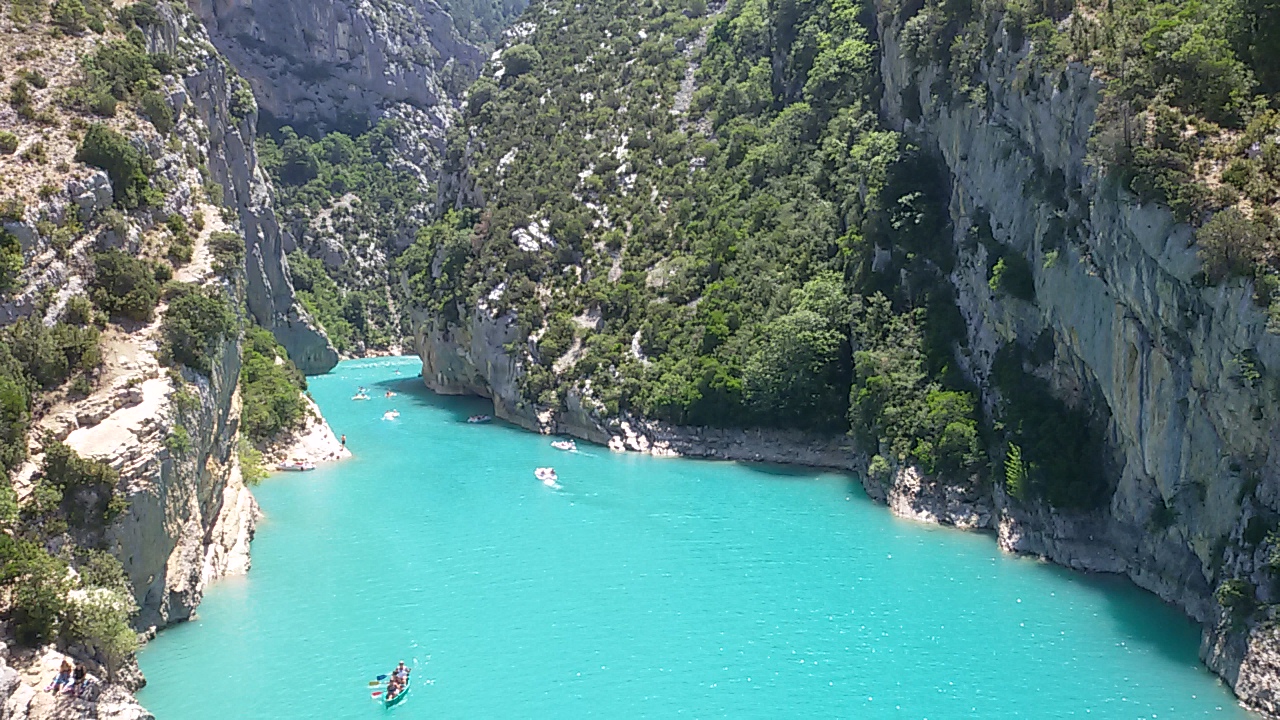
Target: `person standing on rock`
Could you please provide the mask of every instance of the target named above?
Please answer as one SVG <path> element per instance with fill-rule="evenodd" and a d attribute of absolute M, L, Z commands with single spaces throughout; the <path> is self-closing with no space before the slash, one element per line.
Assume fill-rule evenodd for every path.
<path fill-rule="evenodd" d="M 345 434 L 342 434 L 340 439 L 341 445 L 344 449 L 346 442 L 346 438 Z"/>

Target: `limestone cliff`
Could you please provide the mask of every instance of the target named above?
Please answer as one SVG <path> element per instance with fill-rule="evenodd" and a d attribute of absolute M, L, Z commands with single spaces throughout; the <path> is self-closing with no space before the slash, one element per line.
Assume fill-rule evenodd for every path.
<path fill-rule="evenodd" d="M 1086 164 L 1087 148 L 1102 87 L 1086 68 L 1072 65 L 1061 71 L 1042 71 L 1004 36 L 982 78 L 992 101 L 984 107 L 944 102 L 928 91 L 941 69 L 911 66 L 897 45 L 901 27 L 881 26 L 885 113 L 891 122 L 937 148 L 952 175 L 951 213 L 960 261 L 951 276 L 968 329 L 967 370 L 990 404 L 998 394 L 989 379 L 996 351 L 1009 342 L 1029 346 L 1046 333 L 1052 338 L 1052 357 L 1036 368 L 1061 397 L 1090 408 L 1105 427 L 1110 455 L 1107 472 L 1115 490 L 1104 512 L 1081 516 L 1021 505 L 994 491 L 1000 514 L 992 520 L 1006 549 L 1043 555 L 1073 568 L 1123 573 L 1213 628 L 1221 615 L 1212 593 L 1224 579 L 1255 576 L 1262 602 L 1274 602 L 1263 579 L 1264 533 L 1280 504 L 1279 422 L 1280 336 L 1271 334 L 1247 284 L 1238 280 L 1220 287 L 1203 287 L 1191 227 L 1177 223 L 1167 208 L 1141 204 Z M 985 247 L 964 242 L 970 226 L 981 221 L 999 243 L 1026 256 L 1036 278 L 1034 303 L 1003 296 L 989 288 Z M 1279 679 L 1271 673 L 1265 693 L 1253 686 L 1237 688 L 1247 702 L 1273 713 L 1280 710 L 1272 696 Z M 1232 665 L 1206 643 L 1209 664 L 1234 681 Z M 919 112 L 904 112 L 904 99 L 919 100 Z"/>
<path fill-rule="evenodd" d="M 183 77 L 181 95 L 174 103 L 181 106 L 187 102 L 208 131 L 207 169 L 212 179 L 223 188 L 223 202 L 237 211 L 246 242 L 248 259 L 246 266 L 248 308 L 260 325 L 270 329 L 304 374 L 322 374 L 337 364 L 337 354 L 327 338 L 296 301 L 288 270 L 285 244 L 273 209 L 271 185 L 258 165 L 255 145 L 257 110 L 250 97 L 235 98 L 240 80 L 223 58 L 210 54 L 197 70 Z M 153 28 L 149 42 L 151 51 L 174 54 L 180 51 L 179 43 L 194 45 L 208 40 L 202 25 L 189 15 L 178 16 L 170 7 L 161 5 L 161 13 L 166 22 Z"/>
<path fill-rule="evenodd" d="M 75 143 L 38 135 L 9 112 L 0 115 L 0 125 L 16 131 L 23 147 L 44 141 L 44 151 L 58 161 L 33 170 L 7 155 L 3 172 L 16 181 L 5 189 L 17 195 L 20 211 L 5 218 L 3 229 L 19 238 L 23 267 L 0 305 L 0 324 L 38 314 L 51 326 L 72 298 L 88 293 L 93 279 L 93 252 L 111 247 L 147 258 L 165 257 L 166 225 L 177 216 L 193 229 L 190 258 L 175 262 L 174 279 L 222 293 L 237 310 L 237 325 L 248 321 L 243 308 L 272 330 L 300 366 L 310 372 L 326 372 L 338 359 L 322 332 L 315 330 L 295 302 L 272 205 L 270 187 L 255 163 L 253 104 L 234 97 L 240 80 L 213 48 L 196 17 L 178 7 L 159 4 L 159 21 L 145 27 L 146 49 L 173 57 L 178 70 L 159 81 L 175 123 L 163 134 L 128 106 L 106 121 L 153 164 L 152 184 L 164 192 L 158 204 L 125 213 L 113 206 L 112 184 L 106 173 L 75 161 Z M 258 508 L 242 477 L 238 463 L 240 333 L 224 337 L 212 351 L 208 373 L 163 368 L 161 322 L 168 308 L 161 302 L 152 321 L 105 325 L 98 347 L 102 359 L 82 389 L 45 391 L 34 408 L 29 443 L 32 454 L 11 480 L 21 502 L 28 498 L 40 473 L 42 439 L 47 433 L 85 457 L 106 462 L 120 474 L 116 491 L 128 508 L 103 530 L 70 540 L 103 546 L 120 560 L 140 610 L 134 625 L 145 634 L 191 617 L 208 583 L 225 574 L 245 572 Z M 41 691 L 62 655 L 50 647 L 28 651 L 0 646 L 0 717 L 27 718 L 77 717 L 150 718 L 129 696 L 143 681 L 135 666 L 127 667 L 118 684 L 104 684 L 86 700 L 59 699 Z M 0 20 L 5 51 L 28 52 L 28 69 L 43 74 L 49 87 L 34 100 L 43 111 L 56 112 L 55 94 L 77 82 L 77 58 L 92 49 L 91 40 L 72 38 L 52 44 L 46 31 L 10 28 Z M 218 231 L 244 236 L 247 258 L 243 267 L 220 267 L 209 240 Z M 99 659 L 90 648 L 60 648 L 82 661 Z M 29 45 L 47 43 L 42 53 L 31 53 Z"/>
<path fill-rule="evenodd" d="M 440 129 L 446 126 L 445 113 L 453 99 L 477 73 L 483 59 L 478 48 L 460 38 L 449 15 L 433 0 L 362 2 L 336 0 L 302 3 L 285 0 L 197 0 L 191 5 L 209 29 L 215 44 L 250 83 L 262 109 L 283 122 L 332 128 L 354 126 L 376 119 L 391 107 L 404 103 L 428 113 L 424 121 Z"/>

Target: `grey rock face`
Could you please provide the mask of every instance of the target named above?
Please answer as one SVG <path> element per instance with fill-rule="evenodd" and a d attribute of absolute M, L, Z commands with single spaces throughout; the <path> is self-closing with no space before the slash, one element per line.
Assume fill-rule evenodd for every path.
<path fill-rule="evenodd" d="M 76 206 L 79 219 L 83 222 L 87 221 L 97 213 L 110 208 L 113 198 L 113 193 L 109 178 L 105 172 L 99 170 L 94 172 L 85 180 L 73 182 L 68 188 L 71 197 Z"/>
<path fill-rule="evenodd" d="M 1215 629 L 1222 614 L 1212 594 L 1222 580 L 1260 573 L 1258 540 L 1245 531 L 1252 517 L 1272 515 L 1280 502 L 1280 409 L 1274 389 L 1280 381 L 1280 336 L 1267 333 L 1265 316 L 1252 302 L 1252 289 L 1241 282 L 1201 288 L 1193 231 L 1160 206 L 1146 205 L 1104 180 L 1085 161 L 1101 87 L 1088 68 L 1074 65 L 1060 71 L 1041 72 L 1016 48 L 1002 46 L 984 72 L 987 106 L 952 105 L 928 92 L 941 68 L 913 68 L 896 44 L 898 27 L 881 27 L 885 111 L 896 126 L 936 147 L 952 176 L 951 212 L 958 248 L 971 224 L 985 220 L 997 242 L 1026 256 L 1035 277 L 1034 304 L 992 293 L 983 252 L 963 253 L 952 276 L 971 342 L 962 363 L 991 407 L 999 398 L 989 379 L 994 353 L 1010 341 L 1027 345 L 1046 332 L 1053 341 L 1053 358 L 1043 370 L 1058 396 L 1089 408 L 1104 424 L 1109 450 L 1107 478 L 1115 488 L 1108 508 L 1083 516 L 1015 503 L 994 488 L 999 514 L 992 519 L 1004 548 L 1041 555 L 1076 569 L 1122 573 Z M 1246 704 L 1280 688 L 1280 674 L 1241 673 L 1251 681 L 1234 685 Z M 1233 662 L 1254 668 L 1270 663 L 1250 655 L 1274 640 L 1274 633 L 1254 633 Z M 904 117 L 901 97 L 917 96 L 922 112 L 915 120 Z M 1209 664 L 1234 683 L 1236 674 L 1210 654 Z"/>
<path fill-rule="evenodd" d="M 259 324 L 271 330 L 300 370 L 306 374 L 322 374 L 337 364 L 338 356 L 324 333 L 297 303 L 289 276 L 283 238 L 274 212 L 269 181 L 258 165 L 255 144 L 256 112 L 250 107 L 237 116 L 232 109 L 235 75 L 221 58 L 209 55 L 203 58 L 203 68 L 182 79 L 195 111 L 209 130 L 209 150 L 207 162 L 210 175 L 223 189 L 224 203 L 237 211 L 246 242 L 247 305 Z M 177 18 L 169 7 L 160 5 L 165 24 L 184 24 L 183 32 L 192 37 L 205 38 L 203 27 L 191 17 Z M 172 52 L 177 49 L 162 45 L 168 35 L 164 30 L 151 41 L 161 50 Z"/>
<path fill-rule="evenodd" d="M 283 121 L 333 127 L 356 121 L 377 119 L 385 109 L 403 102 L 423 110 L 447 106 L 478 72 L 483 59 L 479 49 L 459 37 L 449 16 L 434 0 L 380 1 L 322 0 L 301 3 L 291 0 L 197 0 L 191 4 L 210 32 L 214 44 L 249 81 L 263 110 Z M 443 115 L 432 120 L 443 128 Z"/>

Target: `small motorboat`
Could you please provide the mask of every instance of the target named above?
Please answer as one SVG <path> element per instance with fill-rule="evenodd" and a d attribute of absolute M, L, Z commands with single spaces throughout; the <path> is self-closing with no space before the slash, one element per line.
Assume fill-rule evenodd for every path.
<path fill-rule="evenodd" d="M 551 447 L 565 451 L 576 451 L 576 443 L 572 440 L 558 440 L 551 443 Z"/>
<path fill-rule="evenodd" d="M 395 397 L 397 393 L 389 390 L 385 393 L 384 397 L 389 398 Z"/>
<path fill-rule="evenodd" d="M 468 418 L 466 422 L 473 424 L 478 424 L 487 423 L 492 420 L 491 416 L 487 415 L 473 415 Z"/>
<path fill-rule="evenodd" d="M 553 468 L 547 467 L 535 468 L 534 476 L 546 486 L 553 489 L 560 489 L 561 486 L 557 483 L 558 477 Z"/>
<path fill-rule="evenodd" d="M 368 400 L 371 398 L 367 394 L 363 392 L 359 392 L 350 399 L 355 400 Z"/>
<path fill-rule="evenodd" d="M 385 420 L 393 420 L 399 417 L 399 412 L 393 409 L 384 413 L 383 418 Z"/>
<path fill-rule="evenodd" d="M 310 471 L 315 469 L 315 465 L 309 461 L 297 461 L 291 460 L 282 462 L 277 465 L 277 470 L 284 471 Z"/>

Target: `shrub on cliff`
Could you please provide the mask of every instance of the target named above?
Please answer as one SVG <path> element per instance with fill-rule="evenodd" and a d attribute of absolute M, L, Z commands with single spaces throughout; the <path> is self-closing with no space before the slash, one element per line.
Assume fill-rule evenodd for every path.
<path fill-rule="evenodd" d="M 1252 277 L 1265 259 L 1269 235 L 1267 227 L 1253 218 L 1249 218 L 1235 208 L 1229 208 L 1212 216 L 1196 233 L 1196 240 L 1206 279 L 1215 284 L 1231 277 Z"/>
<path fill-rule="evenodd" d="M 503 67 L 505 71 L 504 78 L 514 79 L 537 68 L 542 59 L 541 53 L 531 45 L 525 43 L 521 43 L 513 46 L 504 51 L 501 56 Z"/>
<path fill-rule="evenodd" d="M 130 619 L 136 613 L 137 607 L 132 595 L 125 590 L 91 587 L 76 595 L 69 608 L 70 622 L 70 634 L 84 641 L 100 653 L 105 660 L 108 682 L 115 682 L 117 673 L 124 660 L 138 650 L 137 634 L 130 625 Z"/>
<path fill-rule="evenodd" d="M 65 561 L 50 556 L 38 543 L 0 533 L 0 584 L 9 588 L 11 592 L 10 616 L 18 643 L 33 645 L 54 639 L 63 627 L 67 609 L 66 596 L 72 586 Z"/>
<path fill-rule="evenodd" d="M 166 136 L 170 133 L 174 126 L 174 115 L 165 97 L 156 91 L 147 91 L 142 95 L 139 103 L 142 114 L 147 117 L 161 135 Z"/>
<path fill-rule="evenodd" d="M 295 427 L 304 417 L 306 406 L 300 395 L 306 386 L 304 378 L 269 331 L 255 325 L 246 329 L 240 378 L 243 407 L 241 421 L 244 432 L 255 441 L 268 441 L 282 431 Z"/>
<path fill-rule="evenodd" d="M 116 204 L 125 209 L 131 209 L 147 203 L 151 200 L 147 175 L 151 171 L 152 161 L 131 144 L 127 138 L 103 124 L 95 123 L 88 129 L 76 155 L 76 159 L 106 171 L 110 179 Z"/>
<path fill-rule="evenodd" d="M 0 228 L 0 295 L 6 294 L 15 288 L 17 277 L 23 268 L 23 255 L 20 243 L 16 235 Z"/>
<path fill-rule="evenodd" d="M 1233 626 L 1240 626 L 1258 606 L 1254 586 L 1245 579 L 1235 578 L 1224 581 L 1219 585 L 1215 592 L 1214 597 L 1226 613 Z"/>
<path fill-rule="evenodd" d="M 154 263 L 137 258 L 120 250 L 113 248 L 94 255 L 95 272 L 92 284 L 92 297 L 95 304 L 110 315 L 121 316 L 140 322 L 148 322 L 152 319 L 154 310 L 160 298 L 160 288 Z"/>
<path fill-rule="evenodd" d="M 10 155 L 16 152 L 19 142 L 17 136 L 13 133 L 9 131 L 0 131 L 0 155 Z"/>
<path fill-rule="evenodd" d="M 53 442 L 45 445 L 41 481 L 58 490 L 62 497 L 61 509 L 65 514 L 71 527 L 85 529 L 101 529 L 113 522 L 125 508 L 124 500 L 116 494 L 117 471 L 105 463 L 91 458 L 83 458 L 65 443 Z"/>
<path fill-rule="evenodd" d="M 52 23 L 64 32 L 71 34 L 78 34 L 83 32 L 90 18 L 81 0 L 55 0 L 50 7 L 50 18 Z"/>
<path fill-rule="evenodd" d="M 225 277 L 229 277 L 242 267 L 244 263 L 246 248 L 243 236 L 233 232 L 220 231 L 211 233 L 208 240 L 209 249 L 212 256 L 212 266 L 215 272 Z"/>
<path fill-rule="evenodd" d="M 100 334 L 96 327 L 77 325 L 60 321 L 47 328 L 38 317 L 28 317 L 13 323 L 0 337 L 7 345 L 12 356 L 23 368 L 35 387 L 50 389 L 60 386 L 75 373 L 89 373 L 101 363 L 101 354 L 99 346 Z"/>
<path fill-rule="evenodd" d="M 202 289 L 192 285 L 178 287 L 176 295 L 170 302 L 161 325 L 161 331 L 167 353 L 172 362 L 183 365 L 207 375 L 212 369 L 213 355 L 219 344 L 236 331 L 236 317 L 224 294 L 216 289 Z"/>
<path fill-rule="evenodd" d="M 7 471 L 15 469 L 26 457 L 26 433 L 30 417 L 28 410 L 28 394 L 20 379 L 7 374 L 0 369 L 0 469 Z"/>

